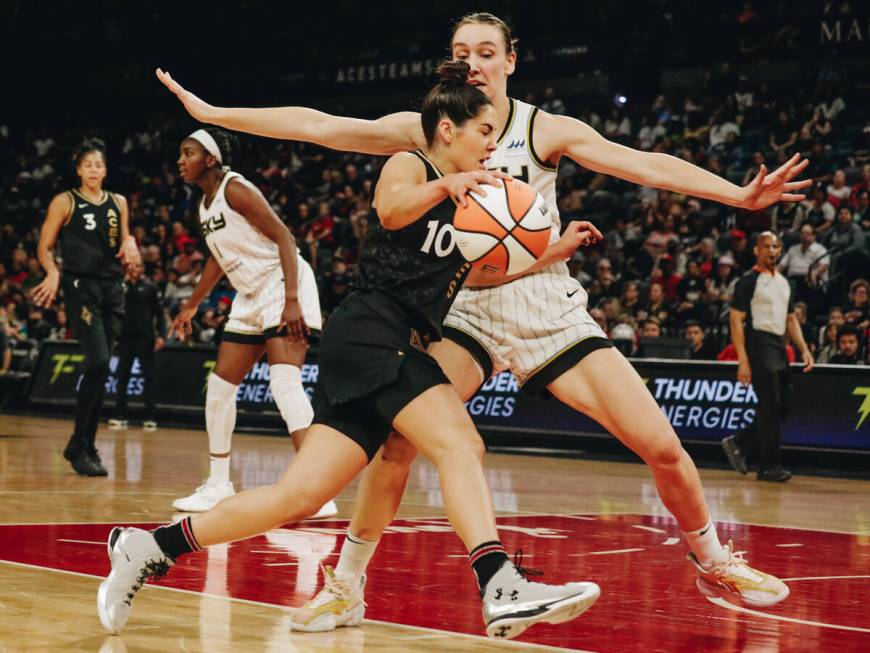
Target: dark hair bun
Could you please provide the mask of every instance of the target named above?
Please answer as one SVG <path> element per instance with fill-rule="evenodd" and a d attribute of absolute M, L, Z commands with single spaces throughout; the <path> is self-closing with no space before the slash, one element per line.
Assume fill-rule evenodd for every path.
<path fill-rule="evenodd" d="M 74 161 L 77 166 L 84 157 L 84 156 L 91 152 L 100 152 L 105 160 L 106 147 L 105 142 L 99 138 L 91 137 L 84 139 L 76 149 L 73 156 Z"/>
<path fill-rule="evenodd" d="M 453 61 L 445 61 L 438 65 L 436 71 L 439 76 L 441 85 L 458 84 L 464 84 L 467 82 L 470 70 L 470 65 L 464 61 L 455 60 Z"/>
<path fill-rule="evenodd" d="M 105 151 L 106 146 L 104 140 L 97 138 L 93 137 L 91 138 L 85 138 L 82 142 L 79 149 L 82 150 L 92 151 L 95 150 Z"/>

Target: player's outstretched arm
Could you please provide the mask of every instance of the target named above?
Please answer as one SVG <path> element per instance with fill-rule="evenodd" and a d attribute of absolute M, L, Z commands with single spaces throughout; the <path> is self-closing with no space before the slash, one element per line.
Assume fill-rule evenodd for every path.
<path fill-rule="evenodd" d="M 388 115 L 375 120 L 366 120 L 336 116 L 305 107 L 243 108 L 229 108 L 213 106 L 182 87 L 168 72 L 157 69 L 157 77 L 169 90 L 175 94 L 192 117 L 202 122 L 213 124 L 228 129 L 272 138 L 308 142 L 338 150 L 378 155 L 387 155 L 420 148 L 426 146 L 418 112 L 401 112 Z"/>
<path fill-rule="evenodd" d="M 564 155 L 592 170 L 643 185 L 695 196 L 750 210 L 757 210 L 780 201 L 802 201 L 806 197 L 798 192 L 810 186 L 812 180 L 792 181 L 808 166 L 808 160 L 804 160 L 797 154 L 771 174 L 763 165 L 756 177 L 746 186 L 740 187 L 714 174 L 676 157 L 665 154 L 635 150 L 607 140 L 586 124 L 570 117 L 540 114 L 535 124 L 535 142 L 540 154 L 547 158 Z"/>

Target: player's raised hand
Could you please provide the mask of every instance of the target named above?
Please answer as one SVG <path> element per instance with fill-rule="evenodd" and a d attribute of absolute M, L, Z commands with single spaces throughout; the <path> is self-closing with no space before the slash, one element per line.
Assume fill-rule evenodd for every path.
<path fill-rule="evenodd" d="M 589 246 L 603 239 L 603 235 L 598 228 L 588 221 L 571 221 L 558 241 L 552 245 L 552 254 L 562 260 L 566 260 L 570 258 L 579 247 Z"/>
<path fill-rule="evenodd" d="M 793 202 L 806 200 L 805 195 L 795 192 L 812 186 L 812 180 L 791 181 L 807 167 L 809 161 L 801 158 L 801 154 L 795 154 L 792 158 L 775 171 L 768 174 L 766 166 L 762 165 L 757 176 L 744 188 L 745 196 L 738 206 L 748 210 L 760 210 L 777 202 L 784 201 Z"/>
<path fill-rule="evenodd" d="M 180 85 L 169 73 L 157 67 L 156 74 L 158 78 L 170 91 L 176 95 L 190 115 L 199 121 L 209 123 L 213 116 L 215 108 L 192 93 Z"/>

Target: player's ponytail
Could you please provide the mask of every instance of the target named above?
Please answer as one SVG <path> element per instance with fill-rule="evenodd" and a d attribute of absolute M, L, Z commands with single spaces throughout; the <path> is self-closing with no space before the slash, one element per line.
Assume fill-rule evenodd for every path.
<path fill-rule="evenodd" d="M 429 147 L 433 144 L 438 123 L 444 116 L 459 126 L 478 115 L 482 107 L 492 103 L 478 88 L 467 83 L 470 67 L 468 63 L 463 61 L 445 61 L 440 64 L 436 70 L 440 80 L 429 92 L 424 99 L 421 110 L 421 118 L 424 134 Z"/>

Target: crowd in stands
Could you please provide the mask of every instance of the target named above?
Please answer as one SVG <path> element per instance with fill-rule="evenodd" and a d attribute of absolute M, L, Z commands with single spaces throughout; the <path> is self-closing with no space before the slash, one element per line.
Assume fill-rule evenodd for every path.
<path fill-rule="evenodd" d="M 806 201 L 753 212 L 632 184 L 593 172 L 563 158 L 558 175 L 558 201 L 563 223 L 573 219 L 593 220 L 606 234 L 604 242 L 578 252 L 569 262 L 570 272 L 588 289 L 590 313 L 626 353 L 654 356 L 656 339 L 682 347 L 682 357 L 726 360 L 735 355 L 728 345 L 728 311 L 736 280 L 754 264 L 753 238 L 764 229 L 777 232 L 785 244 L 780 269 L 792 285 L 801 324 L 819 362 L 867 364 L 870 221 L 870 124 L 860 106 L 850 106 L 848 89 L 835 76 L 820 74 L 816 88 L 782 94 L 730 74 L 726 67 L 712 72 L 705 89 L 680 97 L 660 96 L 644 107 L 591 108 L 575 98 L 560 98 L 552 88 L 537 100 L 549 111 L 578 116 L 610 139 L 643 150 L 673 154 L 744 186 L 764 163 L 772 171 L 798 150 L 811 160 L 804 175 L 814 181 Z M 361 242 L 369 228 L 371 196 L 383 158 L 335 152 L 303 144 L 243 138 L 233 166 L 260 187 L 278 215 L 291 227 L 303 255 L 314 266 L 326 315 L 350 292 Z M 71 338 L 62 300 L 44 311 L 30 302 L 28 293 L 44 276 L 35 255 L 39 228 L 52 195 L 73 185 L 69 152 L 76 143 L 59 133 L 14 133 L 0 125 L 0 143 L 7 154 L 0 187 L 0 370 L 14 366 L 13 352 L 32 352 L 44 338 Z M 175 314 L 193 290 L 208 253 L 198 232 L 195 210 L 199 194 L 182 183 L 175 170 L 176 148 L 182 134 L 169 125 L 157 122 L 130 134 L 115 130 L 98 134 L 110 143 L 108 188 L 128 195 L 131 227 L 141 249 L 146 275 L 161 288 L 168 318 Z M 192 339 L 197 343 L 218 341 L 234 292 L 224 281 L 201 307 Z"/>

